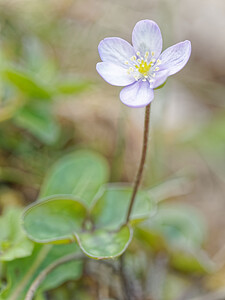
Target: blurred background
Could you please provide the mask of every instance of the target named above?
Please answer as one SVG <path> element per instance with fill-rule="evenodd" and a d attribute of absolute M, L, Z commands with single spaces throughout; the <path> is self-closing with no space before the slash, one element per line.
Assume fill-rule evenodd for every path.
<path fill-rule="evenodd" d="M 202 291 L 212 292 L 225 286 L 225 269 L 223 265 L 225 258 L 225 111 L 225 2 L 221 0 L 142 0 L 136 1 L 120 0 L 60 0 L 56 1 L 0 0 L 0 208 L 2 213 L 10 205 L 22 207 L 36 200 L 39 192 L 40 186 L 47 171 L 57 159 L 74 149 L 86 148 L 97 151 L 107 158 L 111 169 L 111 181 L 132 182 L 139 162 L 142 139 L 144 109 L 132 109 L 125 106 L 119 100 L 119 88 L 108 85 L 97 73 L 95 67 L 99 59 L 97 48 L 99 41 L 106 37 L 117 36 L 131 42 L 131 33 L 136 22 L 142 19 L 151 19 L 158 23 L 163 35 L 164 49 L 174 44 L 187 39 L 192 42 L 192 55 L 186 67 L 179 73 L 169 78 L 164 88 L 156 91 L 151 114 L 151 133 L 148 157 L 148 165 L 145 169 L 145 178 L 143 184 L 147 187 L 154 187 L 169 179 L 169 188 L 157 190 L 161 198 L 168 198 L 166 204 L 185 204 L 194 208 L 203 220 L 206 234 L 204 238 L 203 247 L 208 254 L 220 267 L 216 273 L 201 276 Z M 189 299 L 183 291 L 183 285 L 176 282 L 176 296 L 157 296 L 158 291 L 153 291 L 154 299 Z M 192 273 L 187 281 L 193 283 L 194 278 Z"/>

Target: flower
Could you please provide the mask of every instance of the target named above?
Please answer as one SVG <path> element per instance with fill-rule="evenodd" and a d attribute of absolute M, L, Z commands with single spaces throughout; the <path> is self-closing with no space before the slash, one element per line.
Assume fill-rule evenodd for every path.
<path fill-rule="evenodd" d="M 162 39 L 161 32 L 158 26 L 154 21 L 148 20 L 141 20 L 134 27 L 132 35 L 132 45 L 123 39 L 116 37 L 106 38 L 99 43 L 98 50 L 102 62 L 97 63 L 96 68 L 98 72 L 109 84 L 117 86 L 125 86 L 120 93 L 120 98 L 123 103 L 131 107 L 143 107 L 149 104 L 154 99 L 154 90 L 165 82 L 168 76 L 175 74 L 183 68 L 189 59 L 191 52 L 191 43 L 187 40 L 171 46 L 161 53 L 162 49 Z"/>

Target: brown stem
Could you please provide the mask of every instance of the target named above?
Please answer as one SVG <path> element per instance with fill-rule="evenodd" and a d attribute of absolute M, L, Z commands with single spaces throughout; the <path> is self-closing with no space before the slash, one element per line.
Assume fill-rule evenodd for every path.
<path fill-rule="evenodd" d="M 142 176 L 144 166 L 146 158 L 147 149 L 148 143 L 149 127 L 150 117 L 150 105 L 152 104 L 148 104 L 146 107 L 145 114 L 144 133 L 143 139 L 142 154 L 139 167 L 134 184 L 134 186 L 132 194 L 128 211 L 126 221 L 127 222 L 129 221 L 132 210 L 135 200 L 136 195 L 139 187 Z"/>

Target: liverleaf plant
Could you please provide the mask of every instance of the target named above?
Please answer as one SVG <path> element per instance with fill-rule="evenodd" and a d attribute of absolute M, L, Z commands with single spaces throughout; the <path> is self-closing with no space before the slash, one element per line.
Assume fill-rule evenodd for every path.
<path fill-rule="evenodd" d="M 142 153 L 140 162 L 133 188 L 119 184 L 107 185 L 108 169 L 106 161 L 94 152 L 80 151 L 70 154 L 59 161 L 47 176 L 41 191 L 39 200 L 27 208 L 23 216 L 23 225 L 28 237 L 36 243 L 46 244 L 77 243 L 82 253 L 90 258 L 99 259 L 114 258 L 123 254 L 132 240 L 134 225 L 149 218 L 155 207 L 147 191 L 139 189 L 147 153 L 150 116 L 150 104 L 154 97 L 154 90 L 164 84 L 168 76 L 172 75 L 182 69 L 189 59 L 191 51 L 191 45 L 189 41 L 179 43 L 162 52 L 162 39 L 160 29 L 155 22 L 148 20 L 142 20 L 135 25 L 132 36 L 133 46 L 121 38 L 107 38 L 99 43 L 99 52 L 102 62 L 97 64 L 97 71 L 110 85 L 125 86 L 120 94 L 120 98 L 123 103 L 131 107 L 146 107 Z M 33 290 L 38 289 L 39 280 L 32 285 L 26 296 L 26 300 L 32 299 Z M 123 276 L 123 271 L 121 267 L 121 276 Z"/>
<path fill-rule="evenodd" d="M 191 52 L 191 45 L 190 41 L 185 41 L 168 48 L 161 55 L 162 47 L 162 39 L 161 32 L 158 26 L 154 21 L 148 20 L 142 20 L 137 23 L 133 29 L 132 38 L 133 47 L 126 41 L 118 37 L 107 38 L 101 41 L 98 47 L 99 52 L 102 62 L 98 63 L 96 67 L 99 74 L 110 84 L 118 86 L 126 86 L 120 93 L 120 100 L 125 104 L 131 107 L 146 107 L 144 133 L 143 143 L 141 160 L 135 181 L 134 187 L 127 216 L 128 222 L 131 213 L 135 198 L 141 179 L 145 162 L 148 143 L 149 127 L 150 104 L 154 97 L 154 89 L 159 87 L 164 84 L 168 76 L 175 74 L 183 68 L 189 59 Z"/>

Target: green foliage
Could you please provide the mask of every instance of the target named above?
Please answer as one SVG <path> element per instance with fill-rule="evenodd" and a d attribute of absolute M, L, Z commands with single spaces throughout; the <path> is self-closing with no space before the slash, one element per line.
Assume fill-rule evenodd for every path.
<path fill-rule="evenodd" d="M 137 282 L 146 293 L 143 298 L 149 298 L 165 300 L 183 299 L 188 294 L 192 295 L 196 272 L 201 282 L 201 289 L 204 289 L 205 273 L 215 270 L 215 266 L 210 260 L 203 249 L 206 236 L 206 229 L 201 217 L 190 207 L 171 203 L 165 204 L 159 201 L 182 196 L 191 190 L 186 178 L 176 177 L 162 183 L 161 180 L 182 164 L 183 148 L 181 158 L 175 156 L 176 164 L 170 149 L 170 143 L 177 139 L 177 131 L 191 147 L 184 146 L 188 149 L 187 162 L 191 158 L 194 151 L 204 159 L 210 178 L 214 179 L 211 173 L 216 173 L 224 182 L 225 124 L 225 116 L 221 110 L 224 106 L 224 86 L 216 83 L 216 76 L 212 76 L 215 82 L 184 79 L 185 85 L 189 87 L 191 92 L 200 95 L 206 106 L 199 102 L 194 106 L 201 111 L 199 121 L 205 121 L 196 129 L 196 123 L 190 135 L 190 121 L 188 123 L 186 136 L 183 127 L 174 130 L 173 126 L 164 131 L 164 125 L 162 121 L 152 135 L 153 141 L 151 148 L 152 160 L 144 181 L 147 186 L 152 184 L 159 183 L 152 188 L 139 190 L 129 224 L 125 224 L 132 188 L 121 184 L 108 184 L 109 176 L 108 162 L 98 154 L 84 150 L 78 151 L 65 155 L 78 142 L 87 147 L 85 139 L 75 133 L 71 122 L 56 116 L 54 104 L 67 99 L 79 101 L 78 95 L 88 90 L 93 83 L 77 74 L 69 74 L 80 66 L 85 66 L 82 75 L 86 73 L 91 65 L 92 56 L 85 58 L 88 49 L 84 43 L 90 28 L 82 34 L 81 29 L 93 22 L 93 15 L 85 16 L 86 22 L 70 22 L 76 6 L 68 1 L 52 5 L 46 1 L 41 2 L 29 1 L 14 5 L 2 0 L 0 15 L 2 30 L 0 56 L 0 149 L 0 171 L 1 187 L 9 186 L 21 194 L 20 205 L 32 202 L 40 189 L 39 200 L 29 206 L 24 214 L 23 225 L 26 231 L 23 230 L 21 221 L 22 209 L 9 207 L 12 200 L 9 195 L 0 198 L 2 216 L 0 218 L 0 300 L 24 300 L 27 292 L 34 280 L 47 268 L 69 254 L 86 254 L 84 274 L 82 280 L 83 261 L 71 261 L 58 266 L 45 279 L 34 296 L 35 300 L 73 300 L 77 299 L 88 300 L 95 299 L 96 294 L 102 298 L 123 299 L 118 283 L 121 279 L 110 264 L 117 270 L 120 261 L 113 259 L 104 264 L 97 259 L 114 258 L 127 251 L 125 257 L 125 270 L 131 278 L 131 284 Z M 123 121 L 117 130 L 120 135 L 116 154 L 108 153 L 109 161 L 122 171 L 110 176 L 115 180 L 127 178 L 128 167 L 124 168 L 124 161 L 131 162 L 135 148 L 133 144 L 137 139 L 127 129 L 127 115 L 122 116 Z M 61 157 L 44 178 L 47 167 L 54 161 L 56 157 Z M 216 187 L 212 194 L 217 199 L 216 188 L 222 188 L 215 177 Z M 123 134 L 126 130 L 126 144 L 132 148 L 127 150 Z M 152 286 L 161 291 L 154 294 Z M 95 128 L 88 127 L 91 135 Z M 163 114 L 166 106 L 159 109 Z M 204 180 L 202 191 L 206 189 Z M 115 290 L 111 290 L 111 281 Z M 112 135 L 112 142 L 117 138 Z M 81 53 L 82 61 L 78 61 Z M 112 162 L 113 155 L 117 158 Z M 89 257 L 97 260 L 93 262 Z M 72 280 L 77 282 L 66 282 Z"/>
<path fill-rule="evenodd" d="M 14 68 L 9 68 L 3 71 L 3 73 L 4 77 L 14 86 L 21 92 L 31 99 L 36 99 L 40 100 L 41 99 L 46 100 L 50 100 L 51 98 L 51 93 L 47 87 L 36 79 L 33 75 L 25 71 L 22 71 L 18 69 Z"/>
<path fill-rule="evenodd" d="M 61 243 L 69 243 L 74 241 L 74 236 L 78 230 L 78 232 L 82 230 L 82 226 L 85 218 L 87 214 L 87 211 L 83 204 L 77 201 L 66 196 L 54 196 L 42 201 L 32 206 L 26 210 L 23 217 L 24 227 L 29 237 L 35 241 L 41 243 L 56 242 Z"/>
<path fill-rule="evenodd" d="M 92 231 L 82 233 L 78 235 L 78 242 L 81 249 L 86 255 L 92 258 L 100 259 L 109 258 L 113 258 L 122 254 L 127 248 L 132 238 L 132 230 L 129 226 L 125 225 L 118 230 L 110 231 L 103 229 L 99 229 Z"/>
<path fill-rule="evenodd" d="M 118 228 L 118 226 L 122 226 L 126 221 L 126 217 L 132 192 L 132 187 L 128 186 L 116 184 L 109 184 L 106 188 L 102 195 L 95 203 L 92 209 L 91 213 L 94 221 L 97 227 L 101 227 L 113 229 Z M 154 203 L 151 199 L 147 191 L 142 190 L 138 192 L 135 203 L 130 220 L 132 224 L 139 222 L 149 217 L 154 213 L 156 208 Z"/>
<path fill-rule="evenodd" d="M 136 233 L 137 238 L 143 242 L 156 253 L 162 251 L 167 252 L 170 258 L 171 265 L 178 270 L 186 272 L 195 272 L 202 273 L 212 271 L 214 267 L 213 264 L 202 249 L 202 246 L 205 239 L 206 230 L 201 217 L 193 208 L 185 205 L 180 205 L 164 204 L 159 207 L 157 214 L 151 219 L 138 226 Z"/>
<path fill-rule="evenodd" d="M 45 181 L 42 190 L 41 195 L 45 195 L 57 194 L 57 195 L 44 199 L 34 204 L 27 209 L 23 217 L 24 227 L 29 237 L 36 242 L 45 243 L 53 242 L 56 243 L 77 241 L 82 251 L 90 257 L 100 259 L 114 257 L 122 254 L 126 249 L 132 238 L 132 230 L 129 225 L 125 225 L 129 202 L 132 191 L 131 187 L 112 185 L 108 187 L 102 187 L 102 192 L 97 199 L 98 192 L 103 183 L 106 181 L 108 172 L 107 165 L 103 159 L 94 153 L 86 151 L 84 152 L 78 151 L 64 157 L 55 165 Z M 149 217 L 154 210 L 154 205 L 149 197 L 148 193 L 144 191 L 140 191 L 137 196 L 137 200 L 131 220 L 132 224 Z M 92 203 L 94 198 L 96 198 L 95 202 L 88 210 L 82 203 Z M 66 193 L 71 193 L 61 197 L 58 193 Z M 79 197 L 77 201 L 74 197 Z"/>
<path fill-rule="evenodd" d="M 25 257 L 31 255 L 33 248 L 33 244 L 26 236 L 20 224 L 21 222 L 21 217 L 22 209 L 18 208 L 8 207 L 4 214 L 0 218 L 0 261 L 11 261 L 18 258 Z"/>
<path fill-rule="evenodd" d="M 55 143 L 58 138 L 60 133 L 60 129 L 58 124 L 51 111 L 51 106 L 47 104 L 43 104 L 42 102 L 34 102 L 36 103 L 31 103 L 24 106 L 18 111 L 15 117 L 15 122 L 18 126 L 22 128 L 27 129 L 38 139 L 45 144 L 51 144 Z"/>
<path fill-rule="evenodd" d="M 99 155 L 95 153 L 88 151 L 81 151 L 83 150 L 66 155 L 56 163 L 47 175 L 40 192 L 40 197 L 44 197 L 56 194 L 70 194 L 75 196 L 84 201 L 85 204 L 90 205 L 94 198 L 94 197 L 99 190 L 102 185 L 107 182 L 108 176 L 108 166 L 106 161 Z"/>
<path fill-rule="evenodd" d="M 63 80 L 59 81 L 60 82 L 56 84 L 56 94 L 61 94 L 65 95 L 78 94 L 89 89 L 91 84 L 92 83 L 86 80 L 76 79 L 77 80 L 67 79 L 67 80 Z"/>
<path fill-rule="evenodd" d="M 51 80 L 45 80 L 46 75 L 46 71 L 49 67 L 47 60 L 42 67 L 35 62 L 33 57 L 31 60 L 32 71 L 28 71 L 28 69 L 24 69 L 17 67 L 8 67 L 2 68 L 0 75 L 4 81 L 4 89 L 2 92 L 4 97 L 7 98 L 6 106 L 0 114 L 0 121 L 6 119 L 13 118 L 14 124 L 28 131 L 44 144 L 50 145 L 56 142 L 60 135 L 60 127 L 53 113 L 53 109 L 54 99 L 63 95 L 72 95 L 80 93 L 86 90 L 90 87 L 90 82 L 86 80 L 74 79 L 66 80 L 64 79 L 58 80 L 55 70 L 50 72 L 51 74 Z M 41 67 L 44 69 L 43 75 Z M 50 65 L 51 69 L 55 69 Z M 51 81 L 47 83 L 46 81 Z"/>
<path fill-rule="evenodd" d="M 71 253 L 75 253 L 79 250 L 76 244 L 62 245 L 48 245 L 42 246 L 37 244 L 31 256 L 25 258 L 13 260 L 7 264 L 7 274 L 8 284 L 6 288 L 2 291 L 0 295 L 2 300 L 24 300 L 26 294 L 30 286 L 35 278 L 45 269 L 51 264 L 58 259 L 67 255 Z M 82 268 L 82 263 L 78 261 L 74 261 L 64 265 L 58 267 L 49 274 L 46 278 L 41 287 L 40 285 L 40 290 L 48 290 L 56 287 L 64 282 L 69 279 L 77 279 L 81 276 Z"/>
<path fill-rule="evenodd" d="M 89 218 L 87 218 L 87 211 L 81 203 L 75 200 L 69 199 L 69 196 L 61 197 L 54 196 L 53 197 L 33 205 L 29 208 L 26 211 L 23 218 L 24 228 L 30 238 L 35 241 L 41 243 L 69 243 L 77 241 L 82 251 L 86 254 L 91 257 L 100 259 L 114 257 L 119 255 L 125 251 L 132 237 L 132 231 L 129 226 L 125 226 L 122 228 L 117 227 L 117 230 L 108 230 L 104 228 L 99 229 L 95 229 L 95 224 L 90 224 Z"/>

